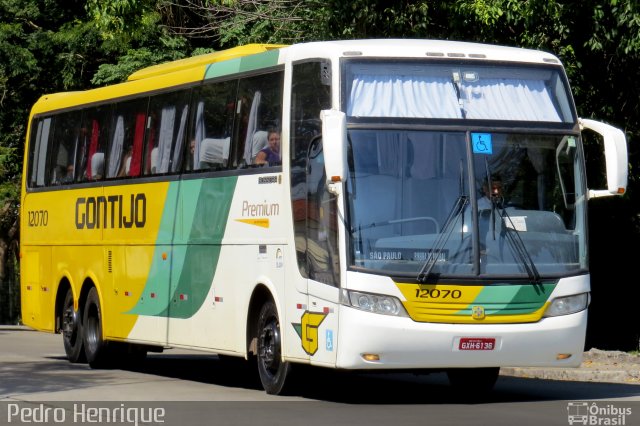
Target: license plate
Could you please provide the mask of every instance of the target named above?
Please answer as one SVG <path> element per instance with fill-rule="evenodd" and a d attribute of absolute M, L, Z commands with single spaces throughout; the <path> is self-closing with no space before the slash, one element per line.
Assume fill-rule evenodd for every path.
<path fill-rule="evenodd" d="M 461 338 L 459 344 L 459 350 L 495 350 L 495 338 Z"/>

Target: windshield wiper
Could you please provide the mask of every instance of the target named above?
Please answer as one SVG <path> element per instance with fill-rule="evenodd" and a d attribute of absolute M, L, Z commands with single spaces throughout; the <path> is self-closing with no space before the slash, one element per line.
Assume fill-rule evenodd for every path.
<path fill-rule="evenodd" d="M 432 270 L 439 258 L 455 227 L 453 226 L 457 220 L 457 218 L 461 216 L 469 202 L 468 196 L 464 195 L 460 195 L 457 199 L 445 222 L 444 226 L 429 255 L 418 275 L 417 280 L 423 283 L 427 280 Z"/>
<path fill-rule="evenodd" d="M 498 211 L 502 220 L 504 232 L 516 256 L 526 271 L 531 281 L 535 284 L 540 284 L 540 276 L 538 271 L 532 258 L 520 236 L 519 232 L 510 217 L 505 208 L 503 203 L 498 201 L 499 197 L 495 197 L 490 194 L 491 210 L 491 230 L 495 241 L 495 212 Z M 489 190 L 491 193 L 492 183 L 492 179 L 487 160 L 485 159 L 486 178 Z"/>
<path fill-rule="evenodd" d="M 513 250 L 526 270 L 530 280 L 535 284 L 540 284 L 540 275 L 531 256 L 527 249 L 525 244 L 522 240 L 519 233 L 503 205 L 500 209 L 500 216 L 503 222 L 505 231 L 504 232 L 511 245 Z M 508 220 L 509 227 L 507 224 Z"/>
<path fill-rule="evenodd" d="M 440 234 L 438 238 L 435 242 L 429 255 L 418 275 L 417 280 L 422 283 L 426 282 L 430 275 L 432 270 L 439 258 L 454 229 L 454 225 L 457 221 L 457 218 L 463 215 L 466 207 L 469 203 L 469 197 L 464 194 L 464 188 L 463 173 L 464 169 L 462 161 L 460 161 L 459 195 L 451 209 Z M 463 223 L 461 229 L 465 228 Z"/>
<path fill-rule="evenodd" d="M 425 216 L 420 216 L 418 217 L 413 217 L 407 218 L 386 220 L 382 221 L 374 222 L 364 225 L 359 225 L 357 228 L 359 231 L 372 228 L 404 223 L 419 221 L 427 221 L 433 223 L 437 233 L 438 231 L 438 226 L 437 222 L 433 217 Z M 351 231 L 354 232 L 356 228 L 352 228 Z"/>

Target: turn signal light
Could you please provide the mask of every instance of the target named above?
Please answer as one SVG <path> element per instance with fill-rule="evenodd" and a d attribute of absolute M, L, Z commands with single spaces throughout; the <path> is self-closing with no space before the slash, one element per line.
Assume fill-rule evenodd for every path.
<path fill-rule="evenodd" d="M 366 361 L 373 362 L 379 361 L 380 360 L 380 356 L 377 354 L 362 354 L 362 358 Z"/>

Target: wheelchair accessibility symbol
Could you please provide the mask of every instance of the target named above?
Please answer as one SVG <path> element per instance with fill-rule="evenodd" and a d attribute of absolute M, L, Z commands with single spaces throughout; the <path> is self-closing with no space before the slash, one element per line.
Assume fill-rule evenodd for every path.
<path fill-rule="evenodd" d="M 471 135 L 472 141 L 473 153 L 478 154 L 492 154 L 492 135 L 488 133 L 472 133 Z"/>

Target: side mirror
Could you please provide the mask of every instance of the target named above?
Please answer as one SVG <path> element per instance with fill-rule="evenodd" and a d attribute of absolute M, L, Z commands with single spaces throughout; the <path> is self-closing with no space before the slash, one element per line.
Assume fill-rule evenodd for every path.
<path fill-rule="evenodd" d="M 592 198 L 615 195 L 622 195 L 626 192 L 628 169 L 628 158 L 627 153 L 626 138 L 623 132 L 619 129 L 604 123 L 588 119 L 580 119 L 579 122 L 581 129 L 589 129 L 603 136 L 605 154 L 607 185 L 607 190 L 589 190 L 589 198 Z"/>
<path fill-rule="evenodd" d="M 322 139 L 325 167 L 328 183 L 344 181 L 345 174 L 347 144 L 346 117 L 346 113 L 336 110 L 324 110 L 319 114 L 322 121 Z"/>

